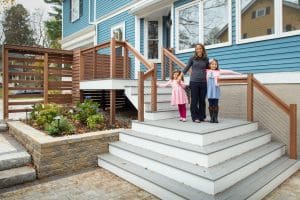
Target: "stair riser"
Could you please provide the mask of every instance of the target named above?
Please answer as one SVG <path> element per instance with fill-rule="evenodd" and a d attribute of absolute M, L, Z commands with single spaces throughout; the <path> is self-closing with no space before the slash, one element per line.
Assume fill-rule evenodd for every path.
<path fill-rule="evenodd" d="M 125 92 L 131 95 L 138 95 L 138 87 L 126 87 Z M 172 89 L 170 88 L 157 88 L 157 94 L 170 94 L 171 96 L 172 92 Z M 145 87 L 144 90 L 144 94 L 151 94 L 151 88 L 149 87 Z"/>
<path fill-rule="evenodd" d="M 30 155 L 26 156 L 17 158 L 11 159 L 0 160 L 0 171 L 13 168 L 24 166 L 27 164 L 31 163 L 31 159 Z"/>
<path fill-rule="evenodd" d="M 190 186 L 203 192 L 213 195 L 222 191 L 229 187 L 258 170 L 260 168 L 270 163 L 281 156 L 284 151 L 279 149 L 271 153 L 266 155 L 262 158 L 258 160 L 253 162 L 246 166 L 216 181 L 203 178 L 194 174 L 189 173 L 188 171 L 184 171 L 173 167 L 136 154 L 113 146 L 109 146 L 109 152 L 114 155 L 123 158 L 131 162 L 139 165 L 150 170 L 163 175 Z"/>
<path fill-rule="evenodd" d="M 164 200 L 174 199 L 175 200 L 183 200 L 185 199 L 155 184 L 131 173 L 120 168 L 110 163 L 100 159 L 98 159 L 98 166 L 102 167 L 107 170 L 126 180 L 156 196 Z"/>
<path fill-rule="evenodd" d="M 160 154 L 164 155 L 195 164 L 206 167 L 210 167 L 234 157 L 239 155 L 245 152 L 267 143 L 271 141 L 271 135 L 266 135 L 238 145 L 207 155 L 171 146 L 140 138 L 120 133 L 119 136 L 119 140 L 126 143 L 142 148 L 150 150 Z"/>
<path fill-rule="evenodd" d="M 159 120 L 163 119 L 178 118 L 179 112 L 176 110 L 170 110 L 172 111 L 162 112 L 157 112 L 153 113 L 149 112 L 145 112 L 144 117 L 145 119 L 150 120 Z M 190 116 L 190 112 L 187 112 L 187 116 L 189 117 Z"/>
<path fill-rule="evenodd" d="M 138 131 L 142 131 L 145 133 L 158 136 L 161 137 L 175 140 L 202 146 L 206 145 L 223 140 L 231 138 L 237 136 L 245 134 L 249 132 L 257 130 L 257 123 L 253 123 L 228 129 L 216 131 L 211 133 L 205 134 L 198 134 L 187 132 L 180 130 L 174 130 L 166 128 L 153 126 L 145 124 L 140 123 L 132 122 L 132 130 Z"/>
<path fill-rule="evenodd" d="M 27 174 L 17 175 L 12 177 L 6 178 L 0 178 L 0 188 L 4 188 L 16 185 L 21 184 L 32 181 L 36 179 L 36 175 L 35 171 L 32 172 Z"/>
<path fill-rule="evenodd" d="M 177 109 L 177 106 L 172 106 L 170 101 L 166 102 L 158 102 L 157 105 L 157 109 L 160 110 L 172 110 Z M 151 105 L 150 103 L 147 103 L 144 105 L 145 111 L 151 111 Z M 177 110 L 178 115 L 179 117 L 179 113 Z"/>
<path fill-rule="evenodd" d="M 284 155 L 285 151 L 285 146 L 281 148 L 276 150 L 253 162 L 227 176 L 220 179 L 215 182 L 215 193 L 217 193 L 221 192 L 230 187 L 239 181 L 247 177 L 258 170 L 259 169 L 267 165 L 283 155 Z"/>

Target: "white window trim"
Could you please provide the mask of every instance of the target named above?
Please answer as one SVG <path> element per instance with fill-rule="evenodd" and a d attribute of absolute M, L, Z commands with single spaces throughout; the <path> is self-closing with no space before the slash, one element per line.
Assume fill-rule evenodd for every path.
<path fill-rule="evenodd" d="M 125 27 L 125 21 L 122 22 L 117 24 L 115 24 L 112 26 L 111 27 L 111 39 L 113 36 L 113 30 L 119 28 L 121 28 L 123 30 L 122 41 L 126 40 L 125 39 L 126 30 Z"/>
<path fill-rule="evenodd" d="M 71 11 L 71 21 L 72 23 L 76 21 L 80 18 L 80 0 L 78 0 L 78 17 L 73 19 L 73 7 L 74 5 L 73 0 L 71 0 L 71 9 L 70 7 Z"/>
<path fill-rule="evenodd" d="M 149 19 L 145 18 L 144 21 L 144 55 L 150 62 L 157 63 L 161 63 L 161 48 L 163 47 L 162 36 L 163 33 L 162 28 L 162 18 L 160 17 L 161 18 L 151 19 L 153 18 Z M 148 21 L 158 21 L 158 41 L 159 39 L 158 46 L 158 59 L 148 59 Z"/>
<path fill-rule="evenodd" d="M 241 34 L 240 36 L 241 30 L 241 9 L 240 0 L 236 0 L 236 44 L 242 44 L 267 40 L 292 36 L 300 34 L 300 30 L 291 31 L 287 32 L 283 32 L 282 23 L 283 19 L 283 9 L 282 0 L 274 0 L 274 13 L 275 11 L 274 18 L 274 34 L 270 35 L 259 36 L 257 37 L 242 39 Z"/>
<path fill-rule="evenodd" d="M 186 8 L 199 4 L 199 13 L 200 17 L 199 24 L 200 27 L 203 27 L 204 21 L 203 11 L 202 13 L 201 10 L 203 7 L 203 1 L 201 0 L 197 0 L 186 4 L 185 4 L 176 8 L 175 9 L 175 42 L 174 40 L 175 46 L 176 54 L 188 53 L 194 51 L 194 48 L 185 49 L 183 50 L 179 50 L 179 23 L 178 25 L 179 19 L 179 11 Z M 210 49 L 224 47 L 233 45 L 232 44 L 232 0 L 228 0 L 228 42 L 220 43 L 216 44 L 208 45 L 205 46 L 206 49 Z M 204 37 L 199 37 L 199 43 L 204 43 Z M 199 28 L 199 35 L 204 35 L 203 29 Z"/>

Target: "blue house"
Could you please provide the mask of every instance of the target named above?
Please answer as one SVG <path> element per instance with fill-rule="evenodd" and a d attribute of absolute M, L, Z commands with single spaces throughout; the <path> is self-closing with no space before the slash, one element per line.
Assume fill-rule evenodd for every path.
<path fill-rule="evenodd" d="M 116 90 L 120 90 L 138 111 L 138 121 L 132 121 L 132 129 L 120 131 L 118 142 L 109 145 L 109 154 L 99 155 L 98 165 L 137 185 L 162 199 L 261 199 L 296 171 L 300 169 L 300 162 L 296 159 L 296 150 L 299 156 L 299 138 L 296 133 L 300 123 L 296 116 L 300 111 L 295 104 L 300 105 L 300 0 L 114 0 L 63 0 L 63 29 L 62 49 L 74 50 L 73 61 L 73 98 L 81 101 L 87 92 L 108 92 L 101 95 L 109 98 L 110 116 L 115 116 Z M 189 120 L 184 124 L 177 119 L 178 110 L 170 105 L 170 97 L 172 92 L 170 88 L 156 88 L 156 71 L 158 79 L 163 78 L 172 70 L 172 66 L 183 67 L 194 52 L 194 46 L 198 43 L 204 44 L 209 57 L 218 59 L 221 68 L 234 70 L 244 74 L 253 73 L 255 78 L 251 75 L 222 81 L 233 81 L 223 87 L 220 102 L 221 118 L 220 126 L 212 126 L 208 123 L 201 123 L 197 125 Z M 286 155 L 286 146 L 291 155 L 290 160 Z M 145 81 L 144 76 L 150 77 L 151 81 Z M 270 84 L 266 87 L 259 83 Z"/>
<path fill-rule="evenodd" d="M 125 39 L 147 58 L 151 61 L 159 64 L 161 60 L 161 47 L 174 48 L 176 56 L 185 63 L 192 54 L 194 45 L 199 42 L 205 44 L 209 56 L 219 59 L 221 68 L 237 70 L 242 73 L 265 73 L 264 78 L 283 79 L 288 76 L 289 81 L 294 82 L 299 77 L 300 65 L 300 2 L 296 0 L 211 0 L 204 1 L 196 0 L 165 0 L 161 1 L 153 0 L 120 0 L 116 1 L 100 0 L 63 0 L 63 34 L 62 45 L 63 49 L 73 49 L 89 47 L 108 41 L 113 35 L 121 40 Z M 132 69 L 132 76 L 136 77 L 141 65 L 136 60 L 135 69 Z M 295 72 L 286 74 L 281 72 Z"/>

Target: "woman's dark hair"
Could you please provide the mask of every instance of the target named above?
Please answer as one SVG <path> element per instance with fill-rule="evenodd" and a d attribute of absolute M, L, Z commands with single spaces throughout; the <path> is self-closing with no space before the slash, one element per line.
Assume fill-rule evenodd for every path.
<path fill-rule="evenodd" d="M 178 70 L 174 70 L 176 71 L 173 71 L 171 78 L 171 80 L 173 80 L 174 74 L 177 73 L 178 73 L 178 76 L 181 75 L 182 72 Z M 184 81 L 184 77 L 182 75 L 181 80 Z"/>
<path fill-rule="evenodd" d="M 210 63 L 214 61 L 215 63 L 216 61 L 217 66 L 216 70 L 219 70 L 219 64 L 217 59 L 213 58 L 211 59 L 209 59 L 209 66 L 210 64 Z"/>
<path fill-rule="evenodd" d="M 199 58 L 206 59 L 207 57 L 207 55 L 206 50 L 204 45 L 200 43 L 196 44 L 195 47 L 194 58 Z M 203 50 L 202 57 L 200 57 L 197 55 L 196 48 L 198 46 L 200 46 L 202 49 Z"/>

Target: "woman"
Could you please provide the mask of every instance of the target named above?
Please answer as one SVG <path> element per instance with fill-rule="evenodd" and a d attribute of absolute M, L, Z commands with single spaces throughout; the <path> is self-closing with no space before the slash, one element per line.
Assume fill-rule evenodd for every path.
<path fill-rule="evenodd" d="M 204 45 L 198 43 L 195 47 L 195 52 L 193 56 L 189 59 L 188 63 L 184 69 L 183 72 L 185 74 L 190 70 L 188 69 L 192 68 L 192 74 L 191 72 L 190 82 L 189 86 L 191 90 L 191 103 L 190 107 L 191 115 L 193 122 L 200 123 L 200 122 L 205 120 L 206 116 L 205 111 L 206 113 L 206 106 L 205 101 L 207 90 L 206 71 L 209 67 L 209 61 Z"/>

